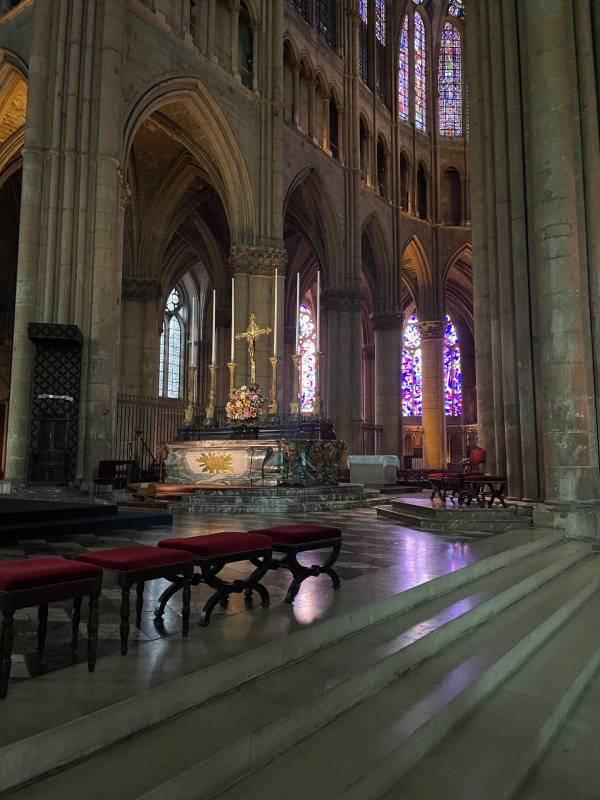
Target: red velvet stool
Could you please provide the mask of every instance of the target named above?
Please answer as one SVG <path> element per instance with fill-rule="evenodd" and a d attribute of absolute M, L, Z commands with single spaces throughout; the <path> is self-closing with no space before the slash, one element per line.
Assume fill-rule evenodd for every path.
<path fill-rule="evenodd" d="M 188 635 L 190 610 L 190 583 L 193 573 L 193 556 L 180 550 L 169 550 L 143 545 L 133 546 L 79 554 L 75 557 L 76 561 L 97 565 L 105 570 L 115 572 L 122 595 L 120 612 L 121 620 L 120 628 L 121 646 L 121 654 L 126 655 L 128 646 L 130 606 L 129 597 L 131 587 L 137 583 L 136 616 L 136 627 L 140 627 L 142 614 L 144 585 L 145 581 L 161 578 L 177 581 L 178 588 L 183 587 L 182 632 L 184 637 Z"/>
<path fill-rule="evenodd" d="M 331 577 L 334 589 L 340 589 L 340 582 L 339 577 L 333 568 L 340 552 L 342 541 L 341 530 L 337 528 L 313 525 L 285 525 L 270 528 L 251 531 L 250 533 L 269 536 L 273 542 L 273 551 L 284 553 L 284 558 L 280 560 L 274 560 L 271 565 L 271 569 L 285 568 L 289 570 L 293 577 L 285 599 L 286 603 L 292 603 L 298 592 L 302 583 L 306 578 L 326 573 Z M 323 565 L 304 566 L 297 561 L 297 554 L 301 552 L 320 549 L 332 548 L 332 552 Z"/>
<path fill-rule="evenodd" d="M 72 643 L 76 644 L 78 634 L 82 597 L 89 596 L 88 637 L 88 670 L 93 672 L 96 660 L 98 621 L 98 604 L 102 583 L 102 570 L 92 565 L 78 563 L 59 557 L 41 557 L 0 562 L 0 609 L 3 615 L 3 621 L 0 642 L 1 663 L 0 668 L 0 700 L 6 697 L 11 666 L 14 612 L 22 608 L 38 606 L 38 653 L 43 654 L 47 629 L 48 603 L 74 598 L 72 626 Z"/>
<path fill-rule="evenodd" d="M 265 607 L 270 604 L 270 597 L 267 589 L 259 583 L 270 567 L 272 555 L 272 542 L 269 536 L 239 532 L 221 532 L 214 534 L 185 538 L 166 539 L 158 543 L 158 547 L 180 550 L 190 554 L 196 566 L 200 567 L 201 573 L 195 573 L 192 578 L 192 585 L 204 583 L 216 590 L 206 603 L 201 614 L 201 627 L 209 625 L 212 612 L 218 603 L 226 604 L 230 594 L 256 590 L 261 598 L 261 605 Z M 231 582 L 227 582 L 217 576 L 226 564 L 244 560 L 250 561 L 256 568 L 248 578 Z M 155 618 L 162 618 L 166 603 L 180 587 L 174 585 L 167 588 L 158 600 L 155 610 Z"/>
<path fill-rule="evenodd" d="M 432 487 L 432 493 L 430 499 L 432 502 L 438 493 L 441 501 L 445 503 L 448 490 L 452 491 L 454 495 L 459 489 L 462 476 L 462 473 L 450 472 L 441 472 L 439 473 L 433 473 L 429 474 L 428 479 Z"/>

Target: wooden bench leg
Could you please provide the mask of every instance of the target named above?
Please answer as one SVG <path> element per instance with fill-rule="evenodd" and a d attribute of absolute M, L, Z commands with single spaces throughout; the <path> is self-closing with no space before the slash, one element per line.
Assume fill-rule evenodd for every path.
<path fill-rule="evenodd" d="M 182 636 L 187 637 L 189 630 L 189 625 L 191 601 L 191 576 L 184 576 L 183 580 L 182 607 Z"/>
<path fill-rule="evenodd" d="M 12 612 L 5 612 L 0 637 L 0 699 L 4 699 L 7 695 L 8 685 L 11 668 L 11 659 L 13 643 L 13 613 Z"/>
<path fill-rule="evenodd" d="M 286 595 L 285 602 L 292 604 L 298 593 L 302 583 L 306 578 L 326 574 L 332 579 L 334 589 L 339 589 L 341 584 L 339 577 L 333 566 L 337 559 L 341 549 L 342 541 L 333 545 L 329 544 L 325 547 L 332 547 L 332 551 L 323 565 L 311 565 L 310 568 L 299 563 L 297 556 L 299 552 L 309 552 L 309 550 L 303 550 L 296 552 L 293 548 L 286 552 L 285 557 L 278 561 L 273 562 L 273 568 L 284 568 L 289 570 L 293 577 Z M 316 546 L 312 549 L 326 549 Z"/>
<path fill-rule="evenodd" d="M 98 634 L 99 619 L 98 612 L 98 596 L 90 596 L 88 622 L 87 630 L 88 634 L 88 671 L 93 672 L 95 667 L 96 661 Z"/>
<path fill-rule="evenodd" d="M 143 601 L 144 585 L 144 581 L 138 581 L 136 588 L 136 619 L 135 623 L 137 628 L 140 628 L 142 619 Z"/>
<path fill-rule="evenodd" d="M 128 643 L 128 639 L 130 628 L 129 622 L 130 608 L 130 591 L 129 587 L 122 587 L 122 597 L 120 609 L 120 616 L 121 620 L 120 625 L 121 653 L 123 655 L 127 655 Z"/>
<path fill-rule="evenodd" d="M 76 646 L 77 644 L 79 629 L 81 614 L 82 597 L 75 597 L 73 605 L 72 628 L 72 645 Z"/>
<path fill-rule="evenodd" d="M 39 655 L 43 654 L 45 647 L 45 643 L 47 631 L 48 607 L 48 603 L 40 603 L 38 610 L 38 620 L 37 643 L 37 648 Z"/>

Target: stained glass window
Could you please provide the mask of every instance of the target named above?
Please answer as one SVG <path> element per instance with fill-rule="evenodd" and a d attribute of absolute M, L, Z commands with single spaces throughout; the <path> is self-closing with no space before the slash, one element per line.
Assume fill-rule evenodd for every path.
<path fill-rule="evenodd" d="M 446 136 L 462 136 L 462 84 L 461 43 L 459 31 L 451 23 L 445 23 L 441 42 L 438 77 L 439 101 L 439 126 L 440 134 Z"/>
<path fill-rule="evenodd" d="M 459 342 L 455 328 L 449 316 L 446 316 L 445 351 L 444 355 L 445 371 L 445 410 L 446 416 L 460 416 L 462 412 L 462 381 L 460 351 Z"/>
<path fill-rule="evenodd" d="M 360 0 L 360 14 L 361 18 L 360 22 L 359 39 L 359 71 L 362 82 L 368 85 L 368 0 Z"/>
<path fill-rule="evenodd" d="M 180 379 L 181 336 L 181 327 L 177 317 L 173 316 L 169 321 L 168 364 L 168 375 L 167 396 L 173 398 L 179 397 Z"/>
<path fill-rule="evenodd" d="M 405 19 L 402 31 L 399 50 L 399 63 L 398 92 L 399 100 L 398 113 L 400 121 L 409 121 L 409 67 L 408 38 L 408 15 Z"/>
<path fill-rule="evenodd" d="M 464 0 L 450 0 L 448 8 L 448 13 L 456 17 L 465 17 L 464 4 Z"/>
<path fill-rule="evenodd" d="M 291 6 L 306 20 L 308 19 L 308 4 L 307 0 L 288 0 Z"/>
<path fill-rule="evenodd" d="M 426 40 L 425 27 L 421 15 L 417 12 L 415 15 L 414 54 L 415 74 L 415 124 L 418 129 L 426 131 Z"/>
<path fill-rule="evenodd" d="M 160 349 L 159 372 L 159 394 L 162 395 L 163 391 L 164 374 L 165 358 L 165 349 L 164 345 L 165 339 L 165 329 L 163 323 L 163 327 L 160 340 Z"/>
<path fill-rule="evenodd" d="M 379 42 L 384 45 L 386 44 L 385 35 L 385 0 L 376 0 L 375 15 L 375 27 L 376 37 Z"/>
<path fill-rule="evenodd" d="M 368 0 L 360 0 L 360 15 L 363 22 L 368 23 Z"/>
<path fill-rule="evenodd" d="M 411 316 L 404 330 L 402 360 L 402 387 L 403 395 L 402 399 L 403 411 L 403 416 L 411 417 L 422 415 L 422 371 L 421 338 L 418 326 L 417 316 Z"/>
<path fill-rule="evenodd" d="M 181 346 L 182 340 L 182 324 L 180 313 L 182 306 L 181 294 L 177 289 L 173 289 L 166 303 L 163 330 L 160 341 L 159 388 L 159 395 L 175 398 L 181 397 L 181 372 L 182 350 Z"/>
<path fill-rule="evenodd" d="M 301 369 L 301 408 L 302 412 L 312 412 L 315 395 L 315 359 L 314 355 L 316 350 L 316 330 L 313 315 L 310 309 L 306 304 L 302 304 L 300 308 L 300 351 L 302 356 Z"/>
<path fill-rule="evenodd" d="M 336 50 L 336 4 L 335 0 L 315 0 L 315 25 L 318 32 L 332 49 Z"/>

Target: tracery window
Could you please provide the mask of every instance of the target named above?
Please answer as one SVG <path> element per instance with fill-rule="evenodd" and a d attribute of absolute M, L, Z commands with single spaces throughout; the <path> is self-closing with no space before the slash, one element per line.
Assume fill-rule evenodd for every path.
<path fill-rule="evenodd" d="M 359 49 L 359 71 L 362 82 L 368 84 L 368 0 L 360 0 L 360 12 Z"/>
<path fill-rule="evenodd" d="M 464 4 L 464 0 L 450 0 L 448 8 L 448 13 L 456 17 L 465 17 Z"/>
<path fill-rule="evenodd" d="M 422 415 L 422 368 L 421 339 L 417 317 L 413 315 L 405 326 L 403 340 L 402 365 L 402 396 L 403 416 L 412 417 Z"/>
<path fill-rule="evenodd" d="M 316 329 L 312 311 L 304 302 L 300 308 L 300 339 L 299 344 L 302 357 L 301 368 L 301 412 L 312 412 L 315 396 L 315 377 L 316 365 L 315 361 L 316 343 Z"/>
<path fill-rule="evenodd" d="M 418 129 L 426 131 L 426 36 L 424 23 L 420 13 L 415 13 L 414 50 L 415 82 L 415 124 Z"/>
<path fill-rule="evenodd" d="M 380 101 L 385 104 L 387 99 L 386 84 L 386 57 L 385 44 L 386 40 L 385 23 L 385 0 L 375 0 L 375 27 L 376 49 L 376 82 L 377 94 Z"/>
<path fill-rule="evenodd" d="M 404 22 L 400 41 L 399 54 L 398 85 L 398 92 L 399 102 L 398 111 L 399 119 L 403 121 L 409 121 L 409 56 L 408 47 L 409 25 L 408 16 L 406 16 Z"/>
<path fill-rule="evenodd" d="M 318 32 L 330 47 L 335 50 L 336 48 L 336 4 L 335 0 L 315 0 L 315 25 Z"/>
<path fill-rule="evenodd" d="M 182 336 L 183 326 L 181 314 L 183 305 L 181 292 L 176 287 L 170 294 L 166 304 L 163 327 L 160 343 L 159 386 L 159 395 L 171 398 L 179 398 L 181 394 L 182 344 Z"/>
<path fill-rule="evenodd" d="M 462 412 L 462 380 L 460 350 L 458 338 L 455 328 L 449 316 L 446 316 L 445 351 L 444 355 L 445 373 L 445 410 L 446 416 L 460 416 Z"/>
<path fill-rule="evenodd" d="M 459 32 L 452 24 L 446 23 L 444 27 L 441 42 L 438 75 L 439 105 L 439 130 L 441 135 L 448 136 L 462 136 L 463 132 L 462 118 L 463 114 L 461 41 Z"/>
<path fill-rule="evenodd" d="M 288 0 L 289 4 L 301 15 L 303 19 L 308 20 L 308 4 L 307 0 Z"/>

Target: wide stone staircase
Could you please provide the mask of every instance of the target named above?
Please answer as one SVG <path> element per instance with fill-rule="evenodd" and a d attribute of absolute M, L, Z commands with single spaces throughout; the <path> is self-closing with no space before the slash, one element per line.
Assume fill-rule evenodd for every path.
<path fill-rule="evenodd" d="M 139 800 L 380 800 L 496 800 L 525 797 L 549 799 L 549 794 L 526 795 L 522 785 L 539 763 L 544 770 L 544 755 L 584 693 L 592 688 L 600 662 L 600 561 L 588 543 L 564 540 L 561 531 L 512 532 L 474 546 L 493 545 L 488 556 L 457 570 L 415 584 L 405 591 L 365 601 L 356 607 L 236 657 L 235 664 L 208 667 L 185 679 L 159 686 L 137 703 L 134 722 L 124 703 L 29 739 L 35 754 L 28 755 L 25 742 L 0 748 L 0 787 L 11 800 Z M 557 796 L 589 800 L 597 795 L 572 793 Z"/>

